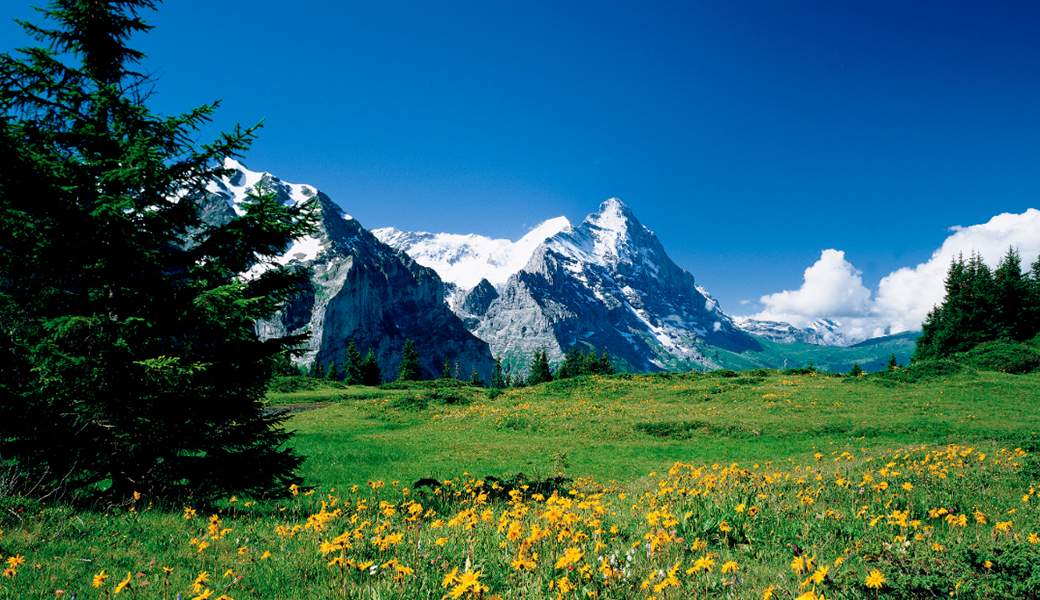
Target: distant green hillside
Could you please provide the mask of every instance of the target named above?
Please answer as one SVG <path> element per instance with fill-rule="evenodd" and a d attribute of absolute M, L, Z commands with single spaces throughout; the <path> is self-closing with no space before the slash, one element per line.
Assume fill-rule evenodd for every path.
<path fill-rule="evenodd" d="M 762 349 L 758 351 L 747 351 L 736 353 L 718 349 L 711 355 L 722 367 L 737 370 L 756 368 L 800 368 L 812 363 L 818 370 L 844 373 L 850 371 L 854 362 L 864 370 L 870 372 L 883 370 L 893 353 L 900 364 L 907 364 L 914 351 L 916 339 L 920 336 L 920 332 L 905 332 L 899 334 L 871 339 L 848 347 L 822 346 L 799 343 L 778 343 L 759 338 Z"/>

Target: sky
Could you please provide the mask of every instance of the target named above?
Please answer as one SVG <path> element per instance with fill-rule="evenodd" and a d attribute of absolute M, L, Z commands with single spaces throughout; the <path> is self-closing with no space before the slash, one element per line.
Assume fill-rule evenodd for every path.
<path fill-rule="evenodd" d="M 408 2 L 176 0 L 143 15 L 155 29 L 130 41 L 148 55 L 143 67 L 157 78 L 151 109 L 172 115 L 220 99 L 214 123 L 198 133 L 202 143 L 239 124 L 265 124 L 244 162 L 248 167 L 319 188 L 368 228 L 478 234 L 515 240 L 542 221 L 562 215 L 576 225 L 605 199 L 618 196 L 659 238 L 670 255 L 732 314 L 786 319 L 798 325 L 829 317 L 866 331 L 914 329 L 934 302 L 952 252 L 978 250 L 993 265 L 1010 244 L 1018 247 L 1028 265 L 1040 250 L 1040 190 L 1040 2 L 732 0 L 684 2 Z M 17 26 L 7 19 L 0 26 L 0 52 L 30 43 Z M 38 21 L 28 2 L 9 1 L 6 16 Z"/>

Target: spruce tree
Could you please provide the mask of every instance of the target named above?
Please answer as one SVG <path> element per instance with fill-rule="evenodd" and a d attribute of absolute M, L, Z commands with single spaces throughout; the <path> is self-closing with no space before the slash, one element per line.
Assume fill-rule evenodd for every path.
<path fill-rule="evenodd" d="M 507 382 L 503 374 L 502 360 L 500 355 L 495 360 L 494 368 L 492 374 L 489 384 L 489 387 L 494 388 L 501 388 L 506 387 Z"/>
<path fill-rule="evenodd" d="M 1012 247 L 1002 259 L 996 271 L 991 271 L 978 253 L 973 253 L 966 262 L 962 255 L 952 262 L 945 281 L 945 294 L 943 303 L 930 311 L 922 326 L 922 335 L 918 338 L 912 360 L 943 358 L 961 352 L 967 351 L 982 343 L 999 339 L 1024 341 L 1033 338 L 1037 332 L 1037 321 L 1040 299 L 1036 264 L 1029 278 L 1022 274 L 1018 253 Z"/>
<path fill-rule="evenodd" d="M 150 30 L 138 13 L 156 6 L 153 0 L 98 2 L 55 0 L 43 13 L 54 29 L 22 23 L 31 36 L 47 45 L 0 56 L 0 305 L 0 453 L 14 477 L 34 482 L 39 489 L 88 494 L 106 480 L 112 500 L 137 492 L 204 499 L 228 493 L 284 494 L 302 460 L 284 446 L 289 434 L 280 427 L 283 417 L 264 415 L 262 399 L 279 358 L 303 338 L 257 339 L 255 322 L 271 317 L 307 280 L 307 273 L 280 266 L 274 259 L 314 226 L 313 206 L 282 206 L 273 193 L 258 187 L 241 207 L 245 214 L 220 227 L 204 224 L 200 212 L 207 184 L 226 173 L 219 165 L 249 148 L 254 130 L 237 130 L 197 149 L 193 141 L 199 128 L 212 118 L 216 103 L 171 118 L 154 115 L 145 104 L 152 82 L 136 69 L 144 54 L 127 46 L 130 35 Z M 239 277 L 254 267 L 257 277 Z"/>
<path fill-rule="evenodd" d="M 361 385 L 363 382 L 362 365 L 362 359 L 360 353 L 357 349 L 354 340 L 350 340 L 345 355 L 344 369 L 345 373 L 344 382 L 349 385 Z"/>
<path fill-rule="evenodd" d="M 476 368 L 474 366 L 471 377 L 469 382 L 471 386 L 476 387 L 483 387 L 484 383 L 479 374 Z"/>
<path fill-rule="evenodd" d="M 452 365 L 451 361 L 447 358 L 445 358 L 440 379 L 444 380 L 448 380 L 453 379 L 452 370 Z"/>
<path fill-rule="evenodd" d="M 1024 341 L 1033 337 L 1030 333 L 1028 325 L 1030 298 L 1029 282 L 1021 270 L 1021 257 L 1014 248 L 1010 248 L 993 273 L 996 316 L 995 337 L 1019 341 Z"/>
<path fill-rule="evenodd" d="M 1026 278 L 1028 295 L 1027 306 L 1024 316 L 1024 327 L 1027 331 L 1026 336 L 1031 340 L 1036 338 L 1040 333 L 1040 257 L 1031 265 L 1030 276 Z"/>
<path fill-rule="evenodd" d="M 374 351 L 370 348 L 367 353 L 361 364 L 361 383 L 366 386 L 377 386 L 383 384 L 381 372 L 378 360 L 375 355 Z"/>
<path fill-rule="evenodd" d="M 406 339 L 401 360 L 398 367 L 398 381 L 422 381 L 422 376 L 417 349 L 413 340 Z"/>
<path fill-rule="evenodd" d="M 527 385 L 536 385 L 541 383 L 550 382 L 554 379 L 547 356 L 547 351 L 543 349 L 539 351 L 535 351 L 529 369 L 529 373 L 527 381 Z"/>

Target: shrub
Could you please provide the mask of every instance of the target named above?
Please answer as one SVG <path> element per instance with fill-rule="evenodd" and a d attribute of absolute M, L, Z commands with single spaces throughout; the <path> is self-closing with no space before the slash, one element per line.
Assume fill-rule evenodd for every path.
<path fill-rule="evenodd" d="M 1040 350 L 1021 343 L 1000 340 L 981 344 L 969 351 L 958 356 L 960 360 L 975 367 L 980 370 L 999 371 L 1014 374 L 1029 373 L 1040 367 Z"/>

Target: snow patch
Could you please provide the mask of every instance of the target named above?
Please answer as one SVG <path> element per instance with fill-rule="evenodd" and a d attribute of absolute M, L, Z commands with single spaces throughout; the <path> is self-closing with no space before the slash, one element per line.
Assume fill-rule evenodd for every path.
<path fill-rule="evenodd" d="M 570 222 L 564 217 L 558 217 L 541 223 L 515 242 L 505 239 L 495 239 L 475 234 L 456 234 L 400 231 L 393 228 L 382 228 L 371 231 L 379 240 L 390 246 L 403 251 L 421 265 L 433 268 L 444 281 L 455 283 L 465 290 L 476 286 L 482 279 L 486 279 L 497 288 L 504 286 L 510 276 L 521 270 L 529 261 L 537 247 L 547 239 L 561 232 L 570 231 Z"/>

